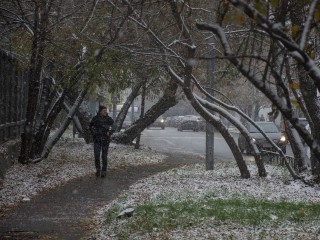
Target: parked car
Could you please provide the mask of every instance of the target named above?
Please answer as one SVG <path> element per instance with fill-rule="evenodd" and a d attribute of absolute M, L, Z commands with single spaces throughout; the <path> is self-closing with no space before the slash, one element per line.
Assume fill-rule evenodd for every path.
<path fill-rule="evenodd" d="M 167 117 L 165 120 L 167 128 L 168 127 L 172 127 L 173 125 L 173 117 L 169 117 L 171 116 Z"/>
<path fill-rule="evenodd" d="M 166 126 L 165 120 L 162 116 L 158 118 L 152 123 L 152 124 L 147 127 L 147 129 L 151 128 L 152 127 L 160 127 L 161 129 L 165 129 L 165 124 Z"/>
<path fill-rule="evenodd" d="M 173 118 L 172 116 L 171 122 L 171 126 L 174 127 L 178 127 L 178 126 L 182 120 L 184 116 L 174 116 Z"/>
<path fill-rule="evenodd" d="M 187 115 L 185 116 L 184 116 L 179 124 L 178 123 L 177 130 L 179 131 L 188 130 L 199 131 L 200 129 L 200 122 L 201 120 L 199 116 L 191 115 Z"/>
<path fill-rule="evenodd" d="M 200 117 L 199 118 L 198 123 L 199 127 L 199 131 L 206 131 L 206 122 L 204 118 Z"/>
<path fill-rule="evenodd" d="M 288 142 L 286 137 L 279 129 L 274 122 L 255 122 L 266 134 L 275 144 L 279 146 L 284 153 L 286 153 L 286 146 Z M 253 141 L 257 146 L 259 150 L 266 150 L 275 151 L 274 147 L 271 145 L 259 131 L 258 129 L 251 124 L 247 124 L 246 126 L 250 134 L 253 139 Z M 238 140 L 238 145 L 242 153 L 249 153 L 251 152 L 248 144 L 243 135 L 240 134 Z"/>

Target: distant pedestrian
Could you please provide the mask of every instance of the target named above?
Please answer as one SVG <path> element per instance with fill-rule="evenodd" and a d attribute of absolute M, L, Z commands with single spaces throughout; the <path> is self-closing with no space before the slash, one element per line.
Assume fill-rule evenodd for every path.
<path fill-rule="evenodd" d="M 107 108 L 104 106 L 99 106 L 99 110 L 96 116 L 93 117 L 90 123 L 90 129 L 93 136 L 94 144 L 94 155 L 96 171 L 96 175 L 98 178 L 101 174 L 101 177 L 106 177 L 107 164 L 108 152 L 110 141 L 111 132 L 110 128 L 114 121 L 113 120 L 108 114 Z M 100 162 L 100 157 L 102 151 L 102 168 Z"/>

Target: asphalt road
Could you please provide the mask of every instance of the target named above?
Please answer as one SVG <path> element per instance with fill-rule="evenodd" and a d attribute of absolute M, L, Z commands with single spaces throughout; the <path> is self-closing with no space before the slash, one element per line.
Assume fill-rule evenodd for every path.
<path fill-rule="evenodd" d="M 159 128 L 152 128 L 143 131 L 141 139 L 141 143 L 148 146 L 161 152 L 177 152 L 205 156 L 205 132 L 182 131 L 182 133 L 175 128 L 167 127 L 163 130 Z M 214 156 L 215 160 L 220 161 L 235 160 L 227 144 L 220 134 L 221 133 L 214 133 Z M 238 137 L 237 134 L 233 135 L 236 141 Z"/>
<path fill-rule="evenodd" d="M 205 132 L 182 131 L 182 133 L 175 128 L 170 127 L 166 127 L 163 131 L 161 128 L 153 128 L 147 129 L 143 131 L 141 139 L 141 143 L 148 146 L 161 152 L 177 152 L 196 155 L 205 156 L 205 147 L 206 143 L 205 136 Z M 232 153 L 229 148 L 228 145 L 222 137 L 220 133 L 216 132 L 214 134 L 214 161 L 227 161 L 234 160 Z M 292 156 L 292 152 L 290 146 L 287 146 L 287 154 Z M 253 157 L 249 155 L 244 155 L 245 158 L 253 161 Z M 233 136 L 237 143 L 238 133 L 233 133 Z"/>

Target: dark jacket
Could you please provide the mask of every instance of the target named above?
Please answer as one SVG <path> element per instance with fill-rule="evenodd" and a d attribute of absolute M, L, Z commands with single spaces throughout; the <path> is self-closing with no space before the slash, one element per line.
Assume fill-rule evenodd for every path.
<path fill-rule="evenodd" d="M 109 116 L 102 116 L 98 114 L 94 117 L 93 117 L 90 123 L 90 129 L 93 136 L 95 142 L 102 141 L 109 141 L 110 137 L 110 126 L 114 123 L 113 119 Z"/>

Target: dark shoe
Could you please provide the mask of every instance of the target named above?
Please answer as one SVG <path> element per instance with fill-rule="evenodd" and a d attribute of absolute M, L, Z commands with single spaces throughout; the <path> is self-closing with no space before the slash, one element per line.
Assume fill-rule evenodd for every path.
<path fill-rule="evenodd" d="M 102 179 L 103 178 L 106 177 L 106 171 L 102 171 L 101 174 Z"/>
<path fill-rule="evenodd" d="M 99 177 L 100 175 L 100 171 L 96 171 L 96 177 Z"/>

